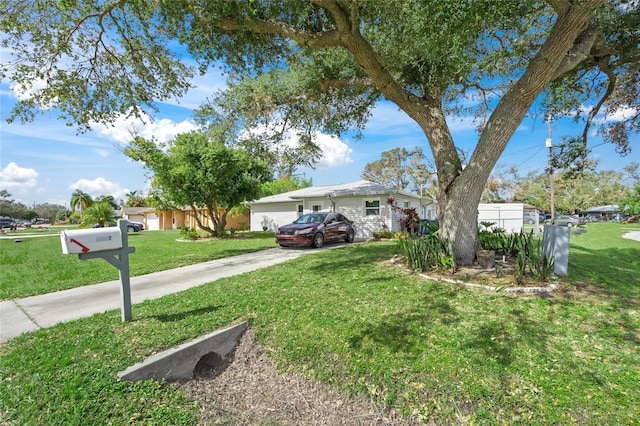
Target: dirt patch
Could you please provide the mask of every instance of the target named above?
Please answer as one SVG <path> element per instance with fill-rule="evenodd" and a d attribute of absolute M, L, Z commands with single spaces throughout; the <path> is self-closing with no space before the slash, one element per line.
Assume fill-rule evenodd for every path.
<path fill-rule="evenodd" d="M 278 372 L 262 346 L 256 341 L 253 332 L 249 329 L 241 339 L 230 362 L 218 371 L 207 371 L 194 379 L 180 384 L 186 392 L 189 398 L 199 403 L 202 408 L 199 425 L 349 425 L 415 425 L 422 424 L 416 419 L 405 419 L 394 411 L 386 411 L 367 398 L 348 395 L 340 392 L 328 385 L 311 380 L 299 375 Z"/>

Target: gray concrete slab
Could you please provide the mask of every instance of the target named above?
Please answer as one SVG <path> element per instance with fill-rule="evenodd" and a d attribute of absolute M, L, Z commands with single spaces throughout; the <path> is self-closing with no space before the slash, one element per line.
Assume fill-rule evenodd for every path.
<path fill-rule="evenodd" d="M 633 232 L 628 232 L 624 234 L 623 233 L 623 238 L 635 240 L 640 242 L 640 231 L 631 231 Z"/>
<path fill-rule="evenodd" d="M 3 301 L 0 307 L 0 344 L 25 332 L 52 326 L 56 324 L 90 316 L 94 314 L 121 308 L 120 280 L 103 283 L 10 301 Z M 132 304 L 178 292 L 223 278 L 248 272 L 328 249 L 338 248 L 345 245 L 340 243 L 325 246 L 321 249 L 286 249 L 276 248 L 207 262 L 131 278 L 131 294 Z M 93 259 L 85 261 L 99 262 L 103 259 Z M 135 308 L 132 315 L 135 319 Z"/>
<path fill-rule="evenodd" d="M 189 379 L 193 378 L 197 368 L 201 366 L 205 369 L 210 370 L 219 368 L 226 362 L 238 343 L 241 336 L 248 327 L 248 323 L 244 322 L 226 328 L 217 330 L 213 332 L 159 353 L 155 354 L 117 374 L 119 378 L 129 381 L 136 381 L 152 379 L 161 380 L 170 380 Z"/>
<path fill-rule="evenodd" d="M 26 332 L 38 330 L 39 328 L 14 301 L 0 301 L 0 344 L 7 340 L 3 337 L 7 334 L 7 338 L 16 336 Z"/>

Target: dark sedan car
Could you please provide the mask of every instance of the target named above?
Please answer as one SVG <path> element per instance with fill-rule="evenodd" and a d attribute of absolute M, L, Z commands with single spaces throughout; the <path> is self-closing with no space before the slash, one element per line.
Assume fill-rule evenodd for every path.
<path fill-rule="evenodd" d="M 135 222 L 129 221 L 127 219 L 127 228 L 128 232 L 138 232 L 144 230 L 144 224 L 143 224 L 139 222 Z"/>
<path fill-rule="evenodd" d="M 276 241 L 281 246 L 310 246 L 317 248 L 323 246 L 325 242 L 340 240 L 347 242 L 353 242 L 355 235 L 355 229 L 352 222 L 343 215 L 339 213 L 313 212 L 302 216 L 292 223 L 278 228 L 276 232 Z"/>

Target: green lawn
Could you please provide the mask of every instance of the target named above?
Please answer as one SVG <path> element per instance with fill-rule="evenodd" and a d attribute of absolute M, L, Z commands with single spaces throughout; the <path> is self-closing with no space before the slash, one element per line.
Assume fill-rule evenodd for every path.
<path fill-rule="evenodd" d="M 12 340 L 0 348 L 0 423 L 26 425 L 55 424 L 73 425 L 90 424 L 197 424 L 198 409 L 176 386 L 151 381 L 128 383 L 117 380 L 116 373 L 150 355 L 239 320 L 247 320 L 279 367 L 324 381 L 348 392 L 359 392 L 405 413 L 419 413 L 428 424 L 546 424 L 623 425 L 640 423 L 640 242 L 620 238 L 625 228 L 640 230 L 640 225 L 589 224 L 587 233 L 571 236 L 570 281 L 551 297 L 507 295 L 430 282 L 381 262 L 388 259 L 397 246 L 392 242 L 360 244 L 327 251 L 237 277 L 228 278 L 136 306 L 134 322 L 122 323 L 117 310 L 31 333 Z"/>
<path fill-rule="evenodd" d="M 52 236 L 33 238 L 22 238 L 20 243 L 13 240 L 0 240 L 0 300 L 19 298 L 118 279 L 118 270 L 102 259 L 80 261 L 77 255 L 63 255 L 57 229 L 43 232 Z M 277 247 L 273 233 L 263 232 L 235 234 L 239 238 L 228 238 L 191 242 L 177 241 L 180 237 L 180 231 L 146 231 L 129 234 L 129 245 L 135 247 L 136 251 L 129 256 L 131 276 L 135 276 L 269 248 Z"/>

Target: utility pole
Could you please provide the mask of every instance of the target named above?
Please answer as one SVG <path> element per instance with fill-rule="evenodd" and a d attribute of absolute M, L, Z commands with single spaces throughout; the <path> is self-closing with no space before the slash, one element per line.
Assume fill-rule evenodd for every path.
<path fill-rule="evenodd" d="M 554 224 L 555 222 L 555 216 L 554 193 L 554 187 L 553 164 L 553 156 L 552 133 L 552 125 L 551 127 L 552 118 L 550 114 L 548 117 L 548 137 L 545 141 L 546 146 L 549 150 L 549 170 L 550 192 L 550 203 L 551 219 L 551 223 Z"/>

